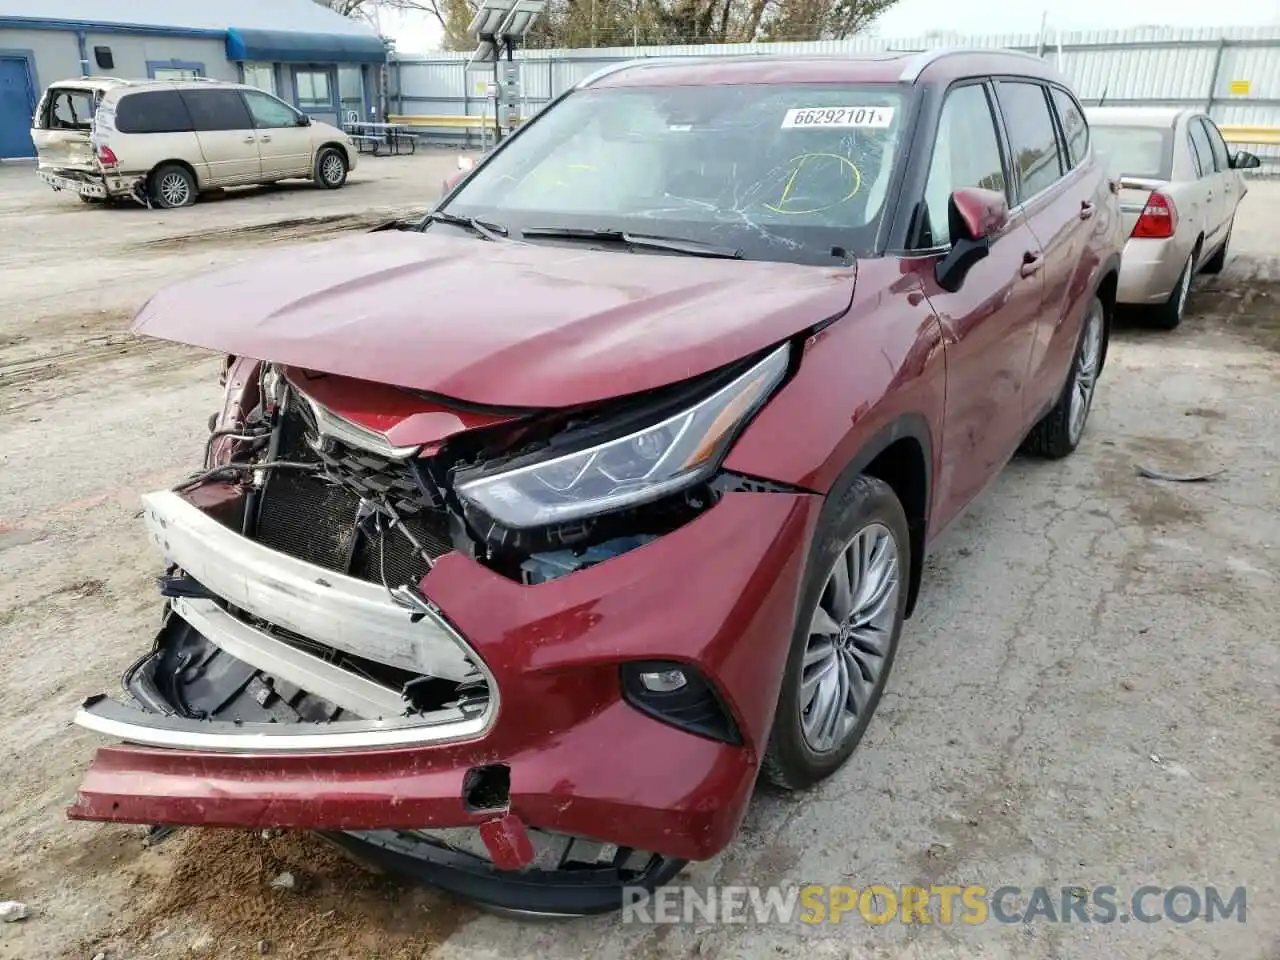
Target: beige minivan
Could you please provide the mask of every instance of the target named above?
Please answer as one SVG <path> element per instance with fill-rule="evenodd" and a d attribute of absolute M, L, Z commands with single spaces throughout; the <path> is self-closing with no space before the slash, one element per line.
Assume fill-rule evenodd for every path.
<path fill-rule="evenodd" d="M 86 201 L 131 197 L 145 204 L 168 208 L 192 205 L 201 191 L 232 186 L 268 183 L 290 178 L 308 178 L 331 190 L 342 186 L 356 162 L 357 150 L 344 131 L 314 119 L 263 91 L 245 85 L 204 79 L 169 81 L 131 81 L 99 76 L 56 82 L 46 90 L 37 107 L 31 134 L 38 153 L 38 176 L 56 190 L 74 193 Z"/>

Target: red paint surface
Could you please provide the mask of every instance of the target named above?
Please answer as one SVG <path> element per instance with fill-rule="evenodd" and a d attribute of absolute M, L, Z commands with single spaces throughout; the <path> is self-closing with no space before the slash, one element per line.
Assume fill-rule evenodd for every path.
<path fill-rule="evenodd" d="M 787 264 L 666 256 L 620 256 L 614 252 L 550 245 L 489 243 L 443 233 L 390 231 L 361 235 L 263 255 L 253 261 L 179 283 L 156 294 L 137 316 L 135 332 L 230 353 L 363 380 L 414 388 L 473 403 L 517 407 L 571 406 L 653 389 L 721 367 L 843 311 L 850 301 L 854 271 Z"/>
<path fill-rule="evenodd" d="M 467 812 L 462 800 L 463 778 L 471 767 L 502 761 L 511 768 L 510 811 L 530 826 L 701 860 L 727 846 L 745 812 L 771 722 L 792 629 L 795 599 L 820 498 L 807 495 L 733 493 L 694 521 L 658 541 L 558 581 L 524 588 L 457 554 L 445 555 L 423 582 L 423 588 L 486 659 L 501 693 L 499 716 L 488 735 L 477 741 L 419 749 L 304 756 L 232 756 L 121 746 L 100 749 L 68 814 L 75 819 L 152 823 L 340 829 L 478 825 L 493 815 Z M 695 664 L 718 686 L 740 722 L 745 744 L 732 746 L 688 734 L 637 712 L 621 699 L 617 665 L 634 658 L 670 658 Z"/>
<path fill-rule="evenodd" d="M 511 813 L 500 817 L 486 821 L 480 825 L 479 832 L 490 858 L 497 868 L 507 870 L 518 870 L 529 865 L 533 861 L 534 853 L 532 842 L 521 820 Z"/>

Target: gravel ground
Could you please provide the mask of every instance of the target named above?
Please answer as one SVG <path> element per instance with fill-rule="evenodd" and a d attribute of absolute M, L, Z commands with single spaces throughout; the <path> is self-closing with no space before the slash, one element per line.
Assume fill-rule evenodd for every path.
<path fill-rule="evenodd" d="M 365 160 L 346 189 L 329 194 L 303 186 L 233 193 L 179 212 L 92 208 L 38 186 L 29 166 L 0 166 L 0 307 L 0 770 L 0 898 L 26 901 L 32 916 L 0 927 L 0 958 L 168 959 L 178 956 L 368 958 L 864 958 L 883 960 L 1130 958 L 1280 959 L 1276 850 L 1280 847 L 1280 647 L 1280 469 L 1275 454 L 1280 421 L 1279 184 L 1257 182 L 1240 210 L 1227 272 L 1198 282 L 1184 328 L 1168 335 L 1130 324 L 1116 333 L 1084 445 L 1063 464 L 1016 460 L 937 545 L 881 711 L 855 759 L 824 787 L 798 798 L 760 791 L 739 840 L 719 859 L 688 868 L 689 884 L 941 884 L 1118 887 L 1122 899 L 1140 885 L 1247 887 L 1247 922 L 870 925 L 851 913 L 841 924 L 624 926 L 617 918 L 530 925 L 492 917 L 369 874 L 307 836 L 188 830 L 148 849 L 140 829 L 68 823 L 62 816 L 98 739 L 68 726 L 83 696 L 115 688 L 120 670 L 150 643 L 156 622 L 155 558 L 144 543 L 136 498 L 193 467 L 217 396 L 215 359 L 196 350 L 136 341 L 126 332 L 133 312 L 165 282 L 253 255 L 264 244 L 306 242 L 423 207 L 452 165 L 451 154 Z M 1214 482 L 1180 485 L 1139 478 L 1138 465 L 1179 472 L 1226 469 Z M 294 891 L 271 889 L 271 879 L 288 870 L 298 879 Z"/>

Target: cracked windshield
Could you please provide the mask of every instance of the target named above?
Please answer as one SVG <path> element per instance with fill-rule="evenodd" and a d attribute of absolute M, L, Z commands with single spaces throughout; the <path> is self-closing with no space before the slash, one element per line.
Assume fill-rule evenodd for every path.
<path fill-rule="evenodd" d="M 447 205 L 449 214 L 479 218 L 505 228 L 508 237 L 562 243 L 545 233 L 602 231 L 706 245 L 751 259 L 823 264 L 872 251 L 885 204 L 904 122 L 902 96 L 892 87 L 809 84 L 631 88 L 604 88 L 576 92 L 532 122 L 511 144 L 482 165 Z"/>

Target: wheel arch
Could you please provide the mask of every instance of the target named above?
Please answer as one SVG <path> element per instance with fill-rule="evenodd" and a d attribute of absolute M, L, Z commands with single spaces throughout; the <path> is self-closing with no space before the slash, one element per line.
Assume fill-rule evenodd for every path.
<path fill-rule="evenodd" d="M 349 168 L 351 163 L 351 157 L 346 146 L 339 142 L 330 140 L 324 142 L 316 149 L 313 161 L 313 165 L 318 162 L 320 155 L 327 149 L 333 149 L 338 151 Z"/>
<path fill-rule="evenodd" d="M 876 477 L 890 486 L 902 505 L 907 517 L 911 540 L 911 560 L 906 613 L 909 617 L 914 609 L 921 585 L 933 486 L 933 445 L 927 420 L 922 414 L 910 413 L 903 415 L 880 429 L 864 444 L 841 472 L 827 493 L 828 500 L 835 496 L 857 477 L 864 474 Z"/>
<path fill-rule="evenodd" d="M 1111 254 L 1100 272 L 1100 277 L 1093 293 L 1103 304 L 1104 328 L 1102 351 L 1099 360 L 1099 375 L 1105 366 L 1110 337 L 1114 324 L 1117 307 L 1119 273 L 1121 262 L 1121 256 L 1118 252 Z"/>
<path fill-rule="evenodd" d="M 191 176 L 198 192 L 208 189 L 202 181 L 197 167 L 187 160 L 176 157 L 157 162 L 148 172 L 145 179 L 149 190 L 154 186 L 154 178 L 157 172 L 167 166 L 175 166 L 185 169 Z"/>

